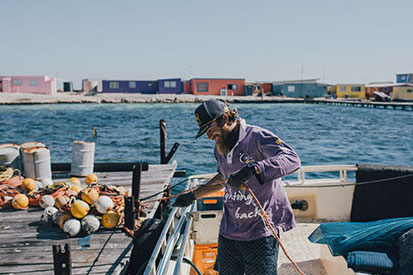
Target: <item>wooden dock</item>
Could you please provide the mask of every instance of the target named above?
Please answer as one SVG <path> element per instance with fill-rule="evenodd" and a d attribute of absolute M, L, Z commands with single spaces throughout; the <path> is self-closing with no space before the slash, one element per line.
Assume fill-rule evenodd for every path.
<path fill-rule="evenodd" d="M 386 102 L 364 101 L 345 100 L 329 99 L 308 99 L 304 101 L 306 102 L 304 103 L 316 104 L 320 104 L 340 106 L 349 106 L 356 107 L 373 108 L 390 109 L 397 110 L 408 110 L 413 111 L 413 102 Z"/>
<path fill-rule="evenodd" d="M 89 236 L 70 238 L 56 226 L 48 224 L 40 220 L 43 210 L 39 208 L 32 207 L 27 210 L 19 210 L 9 209 L 0 211 L 0 274 L 54 274 L 54 267 L 52 245 L 69 243 L 71 248 L 72 274 L 116 274 L 120 272 L 128 260 L 133 243 L 131 238 L 120 229 L 108 230 L 102 228 L 97 232 Z M 140 199 L 146 197 L 162 190 L 169 184 L 177 166 L 177 162 L 171 164 L 163 165 L 149 165 L 148 170 L 141 173 Z M 121 186 L 131 190 L 132 172 L 124 172 L 100 172 L 96 173 L 101 184 Z M 156 209 L 156 205 L 146 216 L 153 216 Z M 158 198 L 163 195 L 159 193 Z"/>

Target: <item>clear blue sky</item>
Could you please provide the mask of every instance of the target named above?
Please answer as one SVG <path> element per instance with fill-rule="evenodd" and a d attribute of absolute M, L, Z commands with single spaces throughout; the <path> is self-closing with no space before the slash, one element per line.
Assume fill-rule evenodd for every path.
<path fill-rule="evenodd" d="M 0 75 L 49 75 L 72 81 L 78 88 L 82 78 L 115 79 L 153 79 L 173 77 L 188 78 L 191 72 L 193 77 L 214 77 L 245 78 L 249 81 L 271 81 L 304 78 L 319 78 L 329 83 L 364 83 L 372 81 L 393 81 L 396 73 L 413 72 L 413 0 L 375 1 L 368 0 L 326 1 L 287 1 L 269 0 L 265 1 L 221 0 L 127 1 L 105 1 L 73 0 L 67 1 L 1 0 L 0 5 L 1 14 L 0 65 Z"/>

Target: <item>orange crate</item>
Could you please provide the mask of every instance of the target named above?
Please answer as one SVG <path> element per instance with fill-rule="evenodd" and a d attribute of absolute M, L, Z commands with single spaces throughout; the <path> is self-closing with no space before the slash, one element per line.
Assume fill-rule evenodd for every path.
<path fill-rule="evenodd" d="M 194 253 L 192 261 L 197 267 L 203 275 L 210 275 L 217 274 L 219 273 L 213 270 L 213 269 L 217 254 L 218 248 L 217 250 L 218 245 L 216 242 L 215 244 L 195 245 L 194 249 Z M 190 275 L 196 275 L 196 273 L 192 268 L 191 271 Z"/>

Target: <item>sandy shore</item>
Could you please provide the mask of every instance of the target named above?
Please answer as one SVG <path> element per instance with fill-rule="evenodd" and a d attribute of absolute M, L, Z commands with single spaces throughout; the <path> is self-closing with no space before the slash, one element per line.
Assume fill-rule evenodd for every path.
<path fill-rule="evenodd" d="M 26 94 L 20 93 L 0 93 L 0 104 L 6 105 L 25 104 L 62 104 L 93 103 L 197 103 L 212 98 L 219 98 L 229 102 L 246 103 L 258 103 L 262 102 L 269 103 L 296 103 L 303 102 L 303 99 L 290 98 L 270 96 L 264 96 L 263 98 L 255 96 L 215 96 L 184 94 L 150 94 L 124 94 L 120 93 L 106 94 L 99 94 L 88 96 L 84 94 L 66 93 L 59 93 L 55 95 Z"/>

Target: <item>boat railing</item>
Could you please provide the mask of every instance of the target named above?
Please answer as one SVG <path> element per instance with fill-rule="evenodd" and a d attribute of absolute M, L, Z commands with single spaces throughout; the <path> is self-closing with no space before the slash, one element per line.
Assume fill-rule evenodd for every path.
<path fill-rule="evenodd" d="M 144 272 L 145 275 L 151 275 L 170 274 L 169 267 L 171 260 L 175 261 L 175 266 L 173 269 L 173 274 L 180 275 L 181 265 L 186 253 L 188 255 L 187 243 L 189 238 L 191 225 L 192 225 L 192 217 L 191 213 L 194 207 L 195 203 L 191 205 L 185 208 L 180 208 L 174 207 L 170 213 L 151 255 Z M 193 180 L 201 177 L 194 176 L 189 178 L 189 183 L 185 189 L 189 186 Z M 158 264 L 156 262 L 160 255 L 162 255 L 161 259 Z M 177 255 L 175 259 L 174 254 Z M 178 247 L 177 251 L 174 250 Z"/>
<path fill-rule="evenodd" d="M 297 175 L 297 180 L 284 180 L 283 182 L 285 186 L 294 186 L 301 185 L 318 183 L 327 184 L 348 184 L 354 182 L 349 181 L 348 172 L 352 172 L 358 169 L 356 165 L 316 165 L 314 166 L 303 166 L 294 173 Z M 307 173 L 319 173 L 321 172 L 338 172 L 338 178 L 331 178 L 325 177 L 327 178 L 308 179 L 306 176 Z"/>

